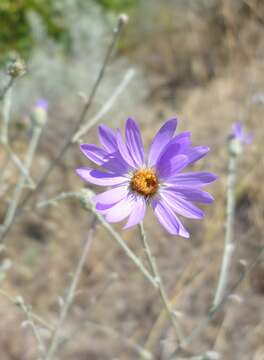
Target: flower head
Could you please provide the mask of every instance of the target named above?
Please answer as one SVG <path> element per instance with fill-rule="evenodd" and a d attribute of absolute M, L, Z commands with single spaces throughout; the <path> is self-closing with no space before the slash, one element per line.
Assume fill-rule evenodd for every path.
<path fill-rule="evenodd" d="M 44 126 L 47 120 L 48 105 L 48 101 L 45 99 L 38 99 L 36 102 L 32 112 L 32 119 L 34 124 L 38 126 Z"/>
<path fill-rule="evenodd" d="M 241 144 L 250 144 L 252 141 L 252 134 L 247 134 L 242 127 L 241 123 L 239 122 L 237 122 L 233 124 L 233 131 L 230 138 L 238 140 Z"/>
<path fill-rule="evenodd" d="M 99 126 L 98 133 L 102 148 L 92 144 L 81 144 L 81 152 L 101 168 L 96 169 L 88 168 L 77 168 L 77 174 L 87 182 L 101 186 L 107 186 L 112 188 L 93 197 L 97 211 L 104 215 L 108 222 L 118 222 L 128 218 L 125 228 L 131 227 L 141 222 L 145 215 L 147 205 L 151 205 L 158 220 L 165 229 L 171 234 L 189 237 L 189 233 L 184 227 L 177 215 L 195 219 L 203 218 L 204 212 L 192 203 L 197 202 L 208 204 L 213 201 L 213 197 L 202 189 L 204 185 L 212 182 L 217 178 L 214 174 L 207 172 L 180 172 L 185 168 L 206 155 L 210 149 L 205 146 L 191 147 L 190 132 L 184 132 L 174 136 L 177 125 L 177 119 L 171 119 L 164 124 L 153 139 L 147 157 L 145 157 L 143 144 L 139 127 L 133 119 L 129 118 L 126 123 L 126 140 L 124 140 L 119 129 L 114 131 L 103 124 Z"/>

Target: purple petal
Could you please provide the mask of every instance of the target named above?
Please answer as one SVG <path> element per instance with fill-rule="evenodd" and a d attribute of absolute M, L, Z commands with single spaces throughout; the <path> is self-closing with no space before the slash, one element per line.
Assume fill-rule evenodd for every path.
<path fill-rule="evenodd" d="M 157 166 L 159 162 L 165 162 L 169 160 L 169 158 L 173 157 L 180 154 L 185 154 L 189 148 L 191 144 L 190 136 L 190 132 L 185 132 L 178 135 L 169 142 L 165 147 L 160 154 L 160 155 L 156 162 Z"/>
<path fill-rule="evenodd" d="M 128 167 L 127 165 L 119 154 L 118 152 L 110 154 L 103 149 L 102 149 L 95 145 L 91 144 L 83 144 L 80 146 L 82 153 L 83 151 L 84 155 L 96 164 L 103 167 L 107 170 L 115 173 L 118 175 L 120 175 L 128 172 Z"/>
<path fill-rule="evenodd" d="M 210 147 L 202 146 L 192 147 L 189 151 L 186 152 L 186 156 L 187 155 L 189 160 L 188 163 L 191 164 L 197 161 L 205 156 L 206 156 L 210 149 L 208 148 Z"/>
<path fill-rule="evenodd" d="M 237 122 L 233 124 L 233 133 L 235 137 L 241 138 L 242 136 L 242 126 L 240 122 Z"/>
<path fill-rule="evenodd" d="M 168 187 L 167 186 L 166 191 L 172 191 L 176 194 L 180 196 L 188 201 L 194 202 L 198 202 L 208 204 L 213 202 L 214 198 L 209 193 L 199 189 L 200 188 L 195 188 L 184 186 L 179 186 L 175 185 L 177 186 Z"/>
<path fill-rule="evenodd" d="M 136 168 L 135 163 L 128 150 L 127 146 L 124 141 L 121 134 L 120 130 L 118 129 L 117 131 L 116 138 L 119 151 L 120 154 L 126 163 L 133 168 Z"/>
<path fill-rule="evenodd" d="M 189 233 L 188 232 L 184 227 L 181 222 L 169 207 L 160 199 L 153 199 L 152 202 L 152 206 L 155 214 L 158 220 L 161 224 L 170 234 L 175 235 L 179 235 L 187 238 L 189 237 Z"/>
<path fill-rule="evenodd" d="M 169 142 L 172 138 L 177 126 L 177 119 L 173 118 L 175 119 L 168 120 L 160 129 L 154 138 L 150 147 L 148 158 L 148 166 L 154 166 L 160 154 L 164 148 Z"/>
<path fill-rule="evenodd" d="M 174 175 L 179 172 L 185 167 L 188 165 L 188 157 L 184 155 L 177 155 L 173 157 L 169 157 L 168 159 L 165 159 L 167 158 L 162 156 L 161 160 L 157 163 L 156 167 L 157 171 L 159 177 L 165 179 L 169 177 L 173 174 Z"/>
<path fill-rule="evenodd" d="M 35 106 L 37 107 L 35 108 L 40 108 L 44 110 L 45 111 L 49 110 L 48 109 L 48 102 L 47 100 L 42 98 L 43 99 L 38 99 Z"/>
<path fill-rule="evenodd" d="M 82 144 L 81 143 L 80 148 L 82 152 L 85 156 L 96 164 L 98 165 L 102 165 L 108 158 L 109 160 L 109 153 L 95 145 L 91 144 Z"/>
<path fill-rule="evenodd" d="M 101 124 L 98 128 L 98 133 L 99 139 L 101 143 L 105 148 L 108 152 L 113 153 L 111 152 L 116 152 L 117 148 L 115 133 L 112 129 L 103 124 Z"/>
<path fill-rule="evenodd" d="M 119 201 L 115 202 L 111 204 L 104 204 L 98 203 L 96 204 L 96 208 L 97 212 L 99 212 L 101 214 L 105 215 L 111 207 L 112 208 L 115 204 Z"/>
<path fill-rule="evenodd" d="M 123 199 L 108 210 L 105 216 L 107 221 L 110 222 L 117 222 L 121 221 L 130 215 L 131 212 L 134 204 L 132 203 L 134 202 L 131 196 Z"/>
<path fill-rule="evenodd" d="M 192 187 L 205 185 L 214 181 L 218 178 L 215 174 L 207 172 L 187 172 L 189 173 L 184 173 L 178 174 L 166 180 L 166 184 L 169 185 L 169 184 L 174 185 L 180 185 Z"/>
<path fill-rule="evenodd" d="M 172 191 L 161 190 L 161 196 L 162 198 L 167 204 L 170 208 L 178 214 L 183 216 L 187 218 L 196 219 L 200 219 L 204 217 L 204 212 L 196 206 L 178 195 Z"/>
<path fill-rule="evenodd" d="M 92 200 L 93 200 L 94 203 L 107 204 L 114 204 L 118 202 L 128 195 L 129 190 L 127 185 L 123 185 L 125 186 L 119 186 L 111 189 L 99 194 L 94 196 Z"/>
<path fill-rule="evenodd" d="M 138 126 L 134 120 L 130 118 L 129 118 L 126 123 L 126 137 L 127 147 L 132 158 L 137 166 L 142 166 L 144 162 L 144 149 L 140 131 Z"/>
<path fill-rule="evenodd" d="M 141 196 L 137 196 L 135 200 L 135 203 L 132 210 L 127 222 L 127 223 L 124 227 L 124 229 L 127 229 L 131 227 L 136 225 L 142 221 L 145 215 L 146 209 L 146 203 L 145 199 Z"/>
<path fill-rule="evenodd" d="M 90 183 L 101 186 L 110 186 L 123 184 L 129 181 L 127 178 L 123 176 L 117 176 L 114 174 L 105 173 L 99 170 L 96 170 L 88 168 L 80 168 L 76 170 L 76 173 L 84 180 Z"/>

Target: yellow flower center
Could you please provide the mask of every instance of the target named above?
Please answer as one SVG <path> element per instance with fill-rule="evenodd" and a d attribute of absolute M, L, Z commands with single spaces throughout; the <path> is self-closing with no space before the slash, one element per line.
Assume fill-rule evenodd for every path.
<path fill-rule="evenodd" d="M 136 171 L 133 176 L 131 182 L 131 189 L 134 191 L 138 192 L 138 193 L 147 197 L 153 195 L 157 192 L 158 188 L 158 179 L 153 169 L 149 168 L 144 168 L 146 169 L 141 169 Z"/>

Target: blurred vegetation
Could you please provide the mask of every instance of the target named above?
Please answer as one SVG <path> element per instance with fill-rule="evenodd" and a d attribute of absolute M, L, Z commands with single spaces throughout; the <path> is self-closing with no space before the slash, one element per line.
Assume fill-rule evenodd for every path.
<path fill-rule="evenodd" d="M 0 64 L 6 61 L 10 51 L 15 51 L 27 59 L 34 45 L 34 34 L 32 34 L 30 22 L 28 16 L 29 12 L 34 12 L 40 17 L 49 37 L 65 45 L 68 38 L 67 29 L 64 23 L 63 12 L 63 5 L 62 1 L 46 0 L 0 0 L 0 21 L 1 25 L 0 40 Z M 91 0 L 102 6 L 106 11 L 119 12 L 128 10 L 136 4 L 139 0 Z M 77 0 L 80 7 L 86 4 L 87 6 L 86 0 Z"/>

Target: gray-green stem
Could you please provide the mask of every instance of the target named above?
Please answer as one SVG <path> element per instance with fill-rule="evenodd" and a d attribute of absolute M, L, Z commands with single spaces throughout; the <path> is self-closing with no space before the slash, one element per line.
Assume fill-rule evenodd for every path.
<path fill-rule="evenodd" d="M 170 303 L 164 287 L 162 281 L 156 262 L 155 257 L 153 256 L 142 222 L 139 226 L 140 234 L 140 236 L 145 253 L 152 272 L 158 286 L 160 297 L 165 308 L 168 316 L 173 326 L 176 335 L 178 348 L 183 344 L 184 338 L 181 328 L 177 321 L 177 319 L 175 315 L 172 311 L 170 307 Z"/>
<path fill-rule="evenodd" d="M 239 153 L 236 150 L 236 145 L 239 145 L 236 139 L 231 139 L 229 146 L 229 164 L 228 169 L 227 192 L 226 219 L 225 241 L 223 258 L 217 287 L 215 295 L 213 302 L 213 308 L 217 307 L 223 298 L 225 294 L 228 283 L 232 257 L 235 247 L 234 242 L 234 238 L 233 234 L 235 213 L 235 185 L 236 179 L 237 161 Z"/>
<path fill-rule="evenodd" d="M 63 325 L 68 314 L 70 308 L 74 301 L 76 291 L 79 280 L 88 254 L 90 249 L 91 244 L 94 234 L 97 220 L 94 216 L 85 244 L 85 245 L 77 265 L 76 271 L 75 272 L 64 302 L 61 309 L 58 322 L 56 326 L 48 349 L 45 356 L 44 355 L 44 360 L 52 360 L 59 346 L 60 342 L 60 334 Z"/>

